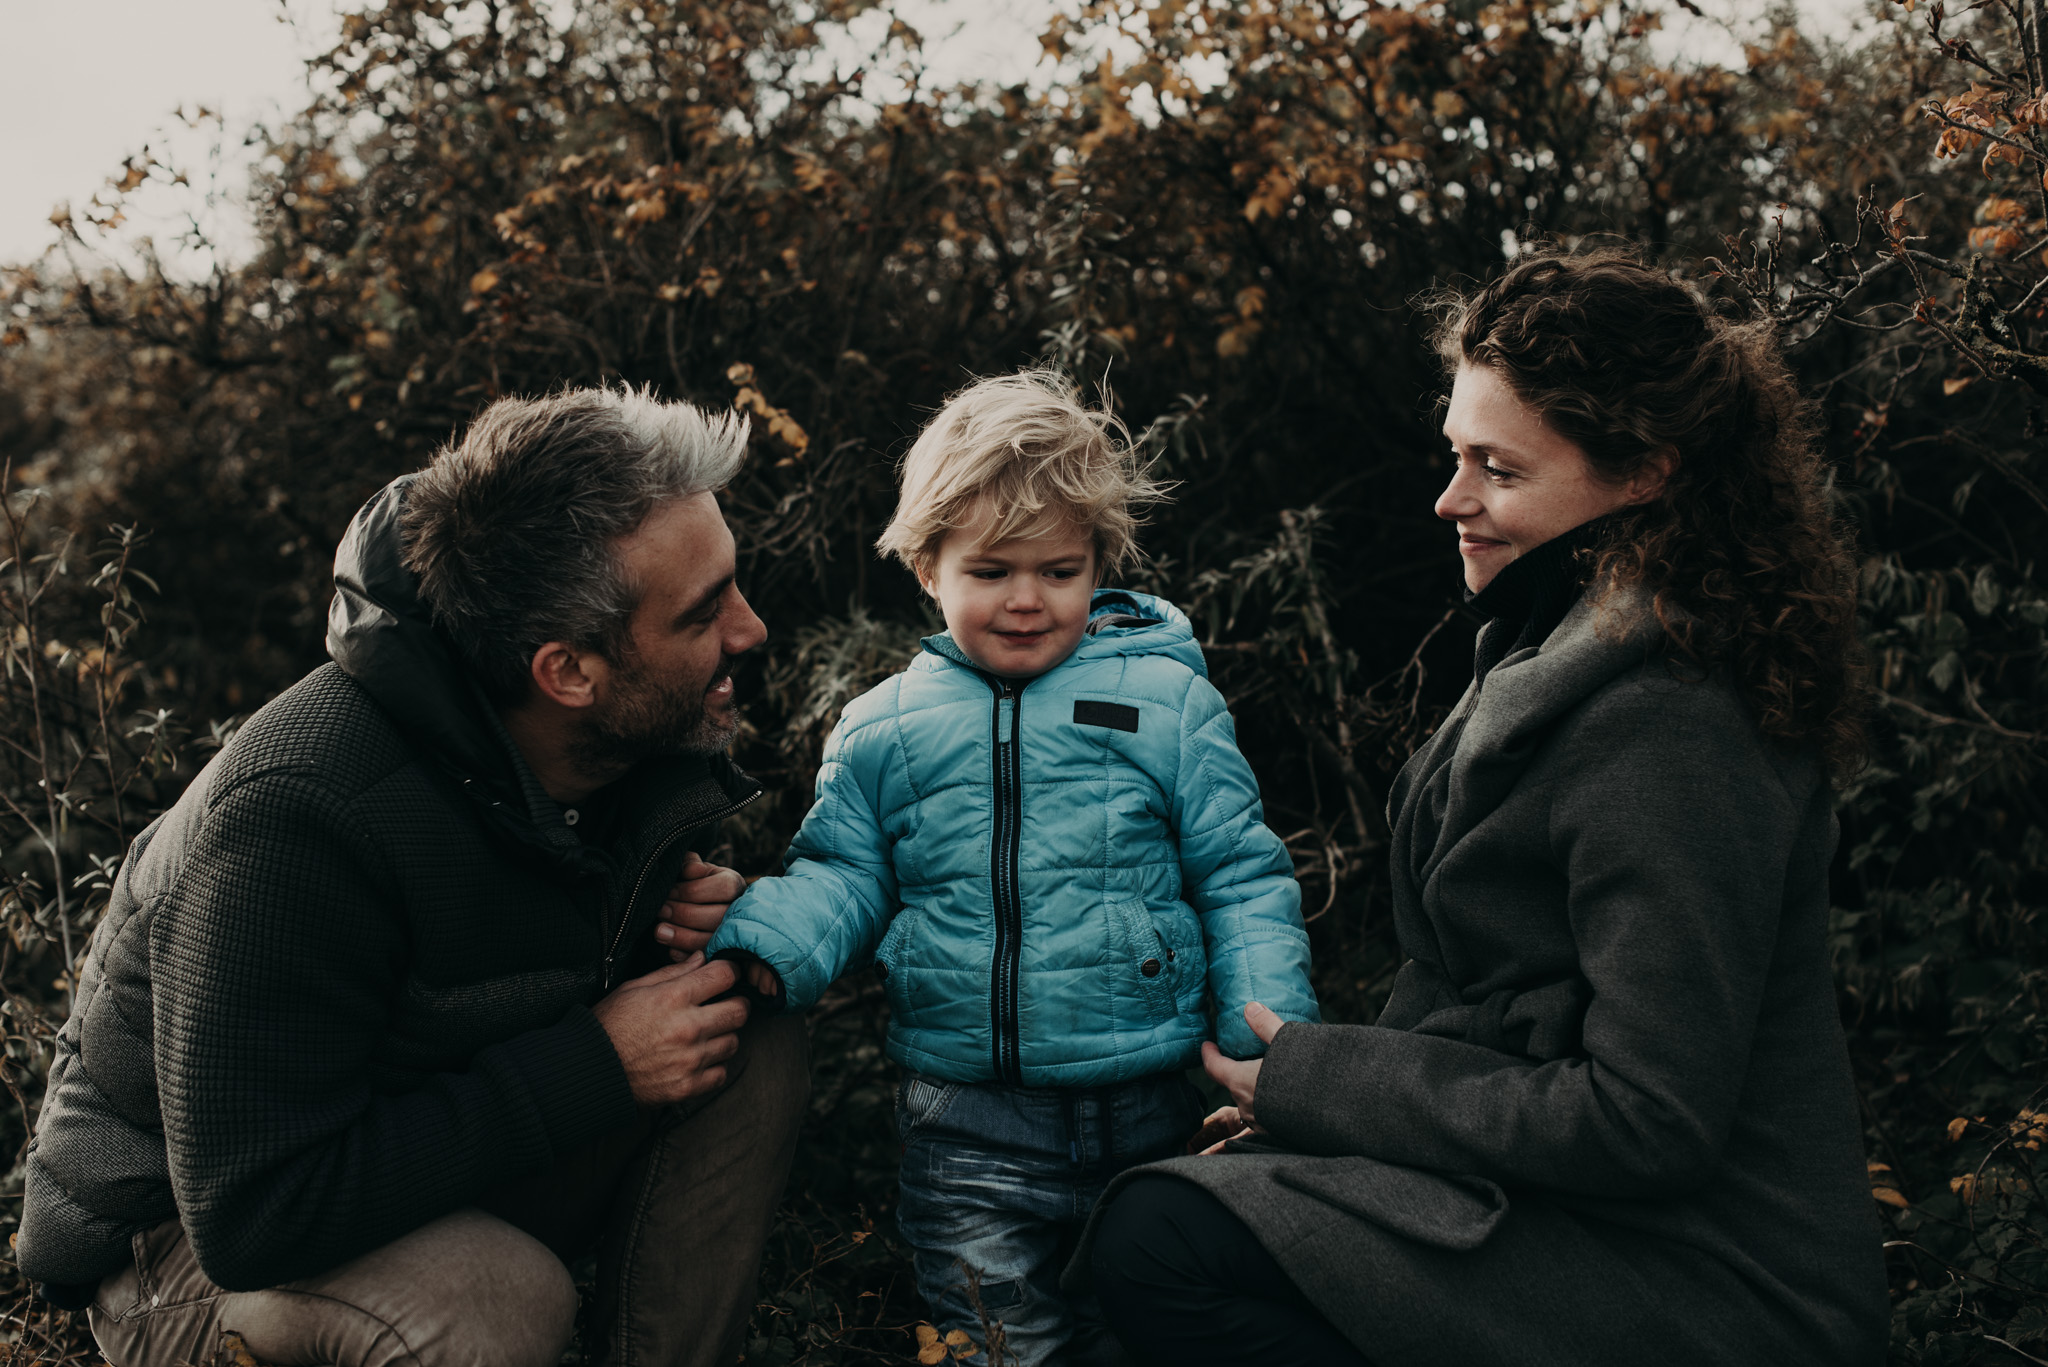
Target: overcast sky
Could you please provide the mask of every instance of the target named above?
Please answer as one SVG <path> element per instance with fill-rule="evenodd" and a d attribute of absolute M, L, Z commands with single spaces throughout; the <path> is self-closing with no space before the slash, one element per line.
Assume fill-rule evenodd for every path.
<path fill-rule="evenodd" d="M 187 127 L 175 114 L 205 108 L 225 118 L 220 204 L 206 210 L 203 189 L 147 197 L 129 230 L 148 232 L 169 250 L 186 213 L 199 212 L 232 251 L 237 237 L 233 198 L 242 178 L 239 142 L 251 124 L 292 108 L 303 90 L 304 59 L 334 33 L 334 0 L 0 0 L 0 252 L 0 263 L 21 263 L 40 255 L 56 238 L 49 214 L 62 201 L 80 208 L 145 145 L 170 148 L 183 168 L 204 169 L 221 129 Z M 935 45 L 935 75 L 1013 81 L 1029 75 L 1040 53 L 1036 35 L 1056 0 L 901 0 L 900 7 Z M 1863 0 L 1802 0 L 1827 28 L 1839 30 Z M 1762 0 L 1720 0 L 1721 11 L 1742 16 L 1761 12 Z M 1683 48 L 1721 47 L 1716 38 L 1694 34 L 1671 40 Z"/>

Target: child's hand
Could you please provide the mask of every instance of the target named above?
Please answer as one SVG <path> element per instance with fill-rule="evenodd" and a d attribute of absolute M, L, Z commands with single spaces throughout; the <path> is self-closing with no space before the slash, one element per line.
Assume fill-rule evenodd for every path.
<path fill-rule="evenodd" d="M 745 890 L 745 879 L 734 870 L 710 864 L 693 852 L 686 854 L 680 880 L 673 886 L 658 913 L 660 919 L 653 933 L 658 941 L 669 948 L 672 960 L 680 961 L 704 949 L 722 922 L 731 902 Z"/>
<path fill-rule="evenodd" d="M 779 1002 L 783 995 L 783 984 L 777 972 L 767 963 L 752 953 L 743 950 L 721 951 L 721 958 L 732 963 L 742 981 L 758 995 L 771 1002 Z"/>

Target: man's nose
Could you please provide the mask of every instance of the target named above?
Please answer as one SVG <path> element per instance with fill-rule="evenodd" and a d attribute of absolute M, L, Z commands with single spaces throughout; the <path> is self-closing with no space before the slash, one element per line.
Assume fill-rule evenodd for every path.
<path fill-rule="evenodd" d="M 753 610 L 736 585 L 731 591 L 734 597 L 733 610 L 727 614 L 728 628 L 723 645 L 724 652 L 730 656 L 736 656 L 756 647 L 764 641 L 768 633 L 766 626 Z"/>

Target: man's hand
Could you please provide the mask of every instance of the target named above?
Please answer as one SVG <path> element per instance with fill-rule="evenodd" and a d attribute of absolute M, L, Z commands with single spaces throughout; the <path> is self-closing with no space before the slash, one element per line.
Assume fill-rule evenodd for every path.
<path fill-rule="evenodd" d="M 1195 1141 L 1206 1144 L 1200 1151 L 1205 1154 L 1219 1152 L 1225 1143 L 1261 1131 L 1255 1116 L 1254 1101 L 1262 1060 L 1239 1061 L 1229 1058 L 1212 1042 L 1205 1041 L 1202 1046 L 1203 1066 L 1208 1075 L 1228 1089 L 1236 1105 L 1221 1108 L 1206 1119 Z M 1270 1045 L 1284 1023 L 1278 1015 L 1260 1003 L 1254 1002 L 1246 1006 L 1244 1014 L 1248 1025 L 1263 1043 Z"/>
<path fill-rule="evenodd" d="M 642 1106 L 657 1106 L 707 1094 L 723 1086 L 728 1078 L 724 1065 L 738 1050 L 737 1032 L 748 1017 L 748 1004 L 741 998 L 710 1002 L 736 983 L 734 966 L 724 961 L 706 963 L 700 953 L 621 985 L 592 1008 L 624 1065 L 633 1096 Z"/>
<path fill-rule="evenodd" d="M 658 941 L 670 949 L 671 960 L 680 963 L 704 949 L 722 922 L 731 902 L 745 890 L 745 879 L 734 870 L 706 862 L 694 852 L 687 854 L 679 881 L 673 885 L 658 913 L 659 920 L 654 932 Z"/>

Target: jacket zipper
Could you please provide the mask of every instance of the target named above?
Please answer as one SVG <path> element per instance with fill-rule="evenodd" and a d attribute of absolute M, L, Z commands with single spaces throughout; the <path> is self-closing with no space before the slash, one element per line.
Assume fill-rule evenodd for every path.
<path fill-rule="evenodd" d="M 994 697 L 992 724 L 995 829 L 992 844 L 992 889 L 995 917 L 995 942 L 991 973 L 991 1043 L 995 1076 L 1009 1085 L 1022 1085 L 1018 1027 L 1018 985 L 1022 932 L 1018 869 L 1021 838 L 1021 694 L 1025 685 L 989 678 Z"/>
<path fill-rule="evenodd" d="M 618 924 L 611 938 L 603 960 L 601 992 L 609 992 L 613 985 L 612 978 L 614 963 L 635 906 L 655 865 L 672 846 L 690 832 L 733 815 L 760 796 L 762 790 L 757 790 L 743 798 L 671 832 L 660 841 L 642 862 L 630 894 L 621 907 Z"/>

